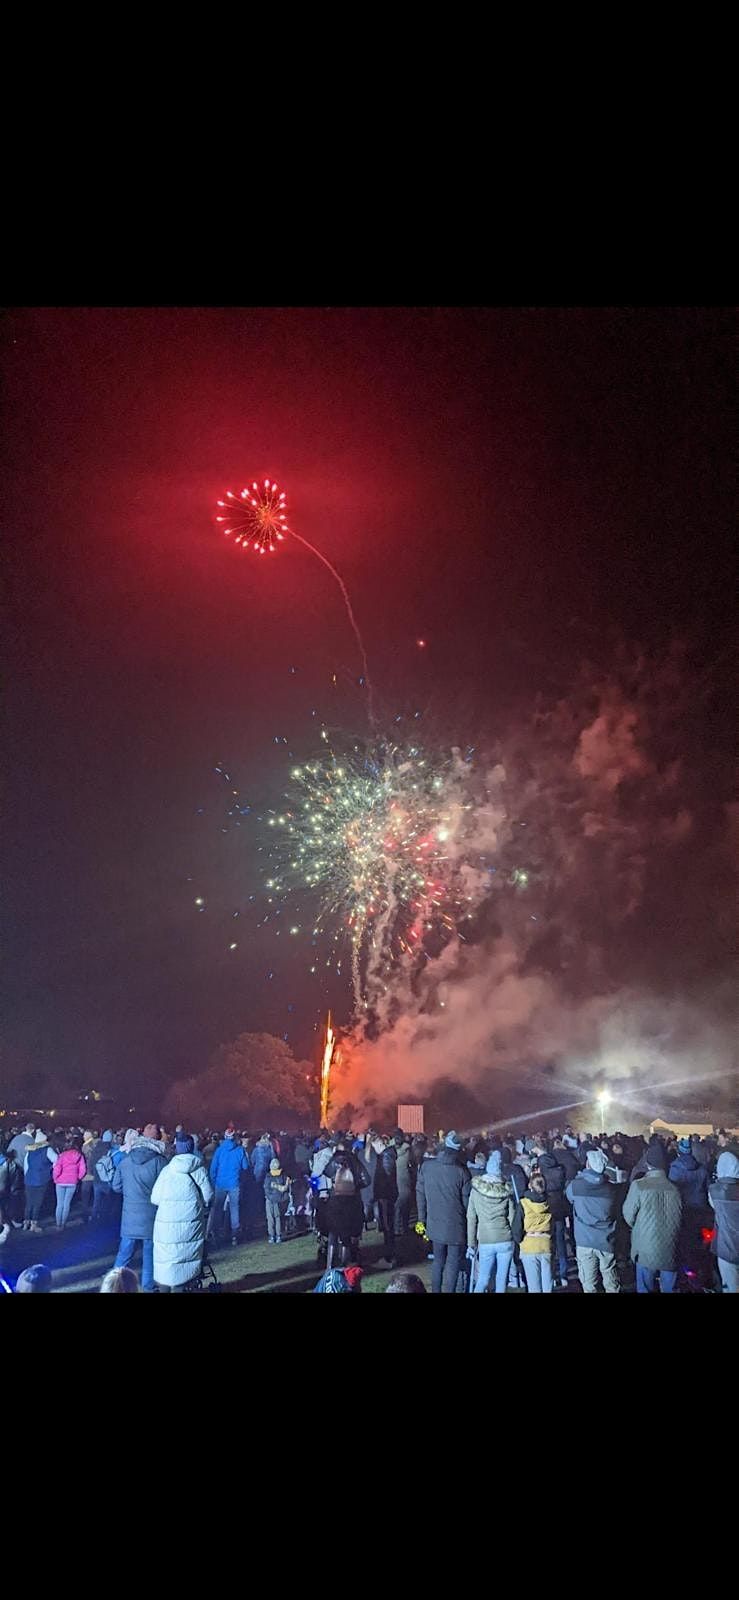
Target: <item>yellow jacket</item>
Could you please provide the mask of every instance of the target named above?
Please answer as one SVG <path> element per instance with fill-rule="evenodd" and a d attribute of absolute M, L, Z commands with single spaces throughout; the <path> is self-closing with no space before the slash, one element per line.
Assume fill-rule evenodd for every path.
<path fill-rule="evenodd" d="M 549 1254 L 551 1249 L 552 1218 L 547 1198 L 543 1197 L 541 1201 L 534 1201 L 527 1195 L 523 1195 L 521 1202 L 524 1233 L 520 1248 L 522 1254 Z"/>

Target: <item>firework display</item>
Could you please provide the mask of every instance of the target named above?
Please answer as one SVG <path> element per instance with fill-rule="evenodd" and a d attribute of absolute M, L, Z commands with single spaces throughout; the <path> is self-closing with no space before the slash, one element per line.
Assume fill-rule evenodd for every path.
<path fill-rule="evenodd" d="M 402 745 L 383 740 L 364 745 L 354 743 L 343 754 L 330 749 L 325 757 L 294 768 L 284 810 L 267 815 L 266 827 L 275 832 L 265 846 L 269 862 L 265 885 L 270 903 L 290 903 L 296 933 L 307 933 L 316 946 L 323 936 L 337 949 L 325 961 L 341 970 L 341 950 L 345 943 L 350 948 L 355 1005 L 362 1007 L 374 1001 L 395 961 L 425 954 L 430 942 L 438 946 L 458 929 L 483 887 L 489 889 L 490 865 L 479 845 L 480 795 L 475 796 L 476 774 L 456 751 L 448 759 L 433 758 L 418 745 Z"/>
<path fill-rule="evenodd" d="M 224 500 L 218 500 L 222 513 L 216 517 L 216 522 L 228 524 L 223 529 L 225 535 L 234 539 L 234 543 L 246 551 L 252 549 L 259 554 L 273 553 L 288 532 L 285 493 L 279 490 L 277 483 L 265 478 L 261 485 L 254 480 L 249 488 L 243 488 L 238 495 L 229 489 Z"/>

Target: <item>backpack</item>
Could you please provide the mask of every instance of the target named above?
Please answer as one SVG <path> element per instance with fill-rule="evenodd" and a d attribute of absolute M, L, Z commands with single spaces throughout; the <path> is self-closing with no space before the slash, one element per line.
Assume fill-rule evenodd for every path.
<path fill-rule="evenodd" d="M 97 1161 L 95 1168 L 96 1175 L 101 1182 L 111 1184 L 115 1173 L 115 1165 L 112 1158 L 112 1153 L 108 1152 Z"/>
<path fill-rule="evenodd" d="M 338 1197 L 354 1197 L 356 1193 L 356 1180 L 351 1167 L 347 1164 L 342 1164 L 339 1168 L 334 1179 L 333 1188 L 334 1195 Z"/>

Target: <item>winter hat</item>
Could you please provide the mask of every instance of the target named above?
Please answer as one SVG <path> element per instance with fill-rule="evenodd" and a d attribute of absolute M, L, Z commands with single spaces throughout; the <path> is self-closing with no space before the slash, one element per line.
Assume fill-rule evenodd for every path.
<path fill-rule="evenodd" d="M 102 1137 L 103 1142 L 109 1143 L 113 1142 L 113 1130 L 108 1129 L 103 1132 Z"/>
<path fill-rule="evenodd" d="M 175 1149 L 177 1154 L 194 1154 L 194 1139 L 183 1132 L 175 1141 Z"/>
<path fill-rule="evenodd" d="M 343 1274 L 351 1290 L 356 1291 L 360 1289 L 361 1281 L 364 1274 L 361 1266 L 355 1264 L 343 1269 Z"/>
<path fill-rule="evenodd" d="M 357 1151 L 363 1150 L 364 1146 L 364 1140 L 358 1138 L 353 1141 L 352 1146 L 352 1150 Z"/>
<path fill-rule="evenodd" d="M 446 1135 L 445 1142 L 445 1146 L 450 1149 L 458 1151 L 462 1148 L 462 1143 L 456 1131 L 452 1130 Z"/>
<path fill-rule="evenodd" d="M 277 1174 L 281 1173 L 281 1166 L 279 1161 L 275 1158 L 270 1163 L 270 1173 Z"/>
<path fill-rule="evenodd" d="M 590 1150 L 587 1155 L 586 1164 L 589 1169 L 597 1173 L 602 1174 L 605 1170 L 607 1163 L 607 1159 L 603 1151 L 599 1150 Z"/>
<path fill-rule="evenodd" d="M 487 1176 L 497 1180 L 501 1179 L 502 1160 L 500 1151 L 493 1151 L 488 1157 L 485 1170 Z"/>
<path fill-rule="evenodd" d="M 730 1151 L 726 1150 L 719 1156 L 716 1169 L 717 1178 L 722 1179 L 733 1179 L 735 1180 L 739 1178 L 739 1158 Z"/>
<path fill-rule="evenodd" d="M 647 1167 L 656 1171 L 666 1171 L 666 1158 L 664 1150 L 660 1142 L 656 1142 L 648 1147 L 646 1154 Z"/>
<path fill-rule="evenodd" d="M 688 1154 L 692 1153 L 692 1146 L 690 1138 L 680 1138 L 678 1141 L 678 1149 L 681 1154 Z"/>

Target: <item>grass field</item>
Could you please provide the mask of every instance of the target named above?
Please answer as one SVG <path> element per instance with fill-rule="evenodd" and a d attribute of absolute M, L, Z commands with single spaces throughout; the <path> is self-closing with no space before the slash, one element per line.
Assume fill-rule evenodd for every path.
<path fill-rule="evenodd" d="M 102 1277 L 113 1263 L 118 1243 L 117 1232 L 88 1225 L 74 1218 L 61 1235 L 46 1223 L 40 1236 L 14 1230 L 1 1252 L 0 1269 L 12 1281 L 24 1267 L 39 1261 L 49 1265 L 54 1275 L 54 1292 L 97 1293 Z M 323 1270 L 316 1260 L 317 1240 L 312 1233 L 272 1246 L 263 1238 L 235 1247 L 229 1245 L 210 1253 L 223 1293 L 311 1293 Z M 361 1285 L 363 1293 L 383 1292 L 392 1274 L 386 1262 L 380 1260 L 383 1240 L 374 1232 L 365 1235 L 360 1259 L 366 1274 Z M 431 1268 L 423 1258 L 423 1246 L 412 1236 L 405 1241 L 399 1264 L 418 1273 L 429 1289 Z M 140 1258 L 132 1263 L 140 1270 Z"/>

